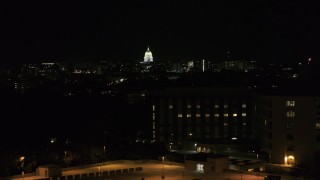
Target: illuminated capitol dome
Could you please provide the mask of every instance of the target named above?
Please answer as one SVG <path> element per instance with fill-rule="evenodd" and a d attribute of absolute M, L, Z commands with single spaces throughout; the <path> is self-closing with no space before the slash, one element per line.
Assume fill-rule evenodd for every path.
<path fill-rule="evenodd" d="M 144 63 L 146 63 L 153 62 L 153 58 L 152 53 L 149 49 L 149 46 L 146 52 L 145 51 L 144 59 Z"/>

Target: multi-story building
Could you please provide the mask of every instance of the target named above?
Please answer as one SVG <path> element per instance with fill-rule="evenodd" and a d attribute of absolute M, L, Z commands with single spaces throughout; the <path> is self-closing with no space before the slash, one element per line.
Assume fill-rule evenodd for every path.
<path fill-rule="evenodd" d="M 312 155 L 320 146 L 320 93 L 311 94 L 304 91 L 297 92 L 292 89 L 285 91 L 277 89 L 273 91 L 264 90 L 264 91 L 255 92 L 253 96 L 253 119 L 254 133 L 256 137 L 261 143 L 262 148 L 269 154 L 270 162 L 288 165 L 293 165 L 298 163 L 305 158 Z"/>
<path fill-rule="evenodd" d="M 169 88 L 163 91 L 157 92 L 150 94 L 152 131 L 152 137 L 154 141 L 162 142 L 173 147 L 180 147 L 187 140 L 200 140 L 228 139 L 235 138 L 239 139 L 252 138 L 251 127 L 251 103 L 250 90 L 246 87 L 224 86 L 226 87 L 183 87 Z"/>

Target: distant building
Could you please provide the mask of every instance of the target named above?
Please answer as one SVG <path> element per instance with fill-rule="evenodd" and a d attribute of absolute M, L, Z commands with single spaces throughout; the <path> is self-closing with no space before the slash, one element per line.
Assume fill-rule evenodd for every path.
<path fill-rule="evenodd" d="M 173 147 L 181 147 L 186 141 L 197 140 L 201 141 L 217 139 L 228 139 L 235 138 L 242 139 L 251 138 L 251 101 L 249 89 L 246 87 L 179 87 L 175 88 L 169 88 L 163 91 L 152 93 L 150 99 L 151 107 L 152 136 L 154 141 L 162 142 Z"/>
<path fill-rule="evenodd" d="M 144 60 L 145 61 L 141 62 L 140 63 L 142 67 L 141 72 L 150 72 L 154 64 L 153 63 L 153 57 L 152 53 L 149 48 L 148 46 L 146 53 L 145 51 Z"/>
<path fill-rule="evenodd" d="M 148 46 L 146 53 L 145 51 L 144 59 L 143 63 L 148 63 L 153 62 L 153 58 L 152 53 L 149 48 Z"/>
<path fill-rule="evenodd" d="M 249 69 L 249 62 L 247 61 L 223 61 L 221 64 L 221 69 L 228 70 L 238 71 L 242 71 L 247 72 Z"/>
<path fill-rule="evenodd" d="M 253 116 L 254 133 L 261 144 L 262 148 L 268 153 L 271 162 L 293 166 L 309 156 L 312 156 L 315 151 L 320 149 L 320 93 L 310 93 L 313 89 L 309 89 L 307 94 L 305 90 L 300 90 L 296 84 L 295 89 L 291 88 L 284 91 L 278 89 L 271 91 L 266 90 L 254 93 L 253 100 L 254 109 Z M 299 89 L 299 93 L 295 90 Z"/>

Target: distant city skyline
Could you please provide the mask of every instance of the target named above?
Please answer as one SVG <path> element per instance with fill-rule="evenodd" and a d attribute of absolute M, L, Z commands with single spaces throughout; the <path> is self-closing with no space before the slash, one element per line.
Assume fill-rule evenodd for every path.
<path fill-rule="evenodd" d="M 213 2 L 207 1 L 173 2 L 156 0 L 152 1 L 140 1 L 136 2 L 124 0 L 122 1 L 90 2 L 73 4 L 73 3 L 44 2 L 40 3 L 26 3 L 15 4 L 8 2 L 3 5 L 4 9 L 0 14 L 0 23 L 2 27 L 0 31 L 0 53 L 1 65 L 30 63 L 48 61 L 72 61 L 70 62 L 109 60 L 114 61 L 125 60 L 138 62 L 142 60 L 146 47 L 151 47 L 154 54 L 154 60 L 161 59 L 179 60 L 188 59 L 223 59 L 229 50 L 235 58 L 253 60 L 260 62 L 297 62 L 306 60 L 311 57 L 315 62 L 319 58 L 318 47 L 320 26 L 317 22 L 319 15 L 315 1 L 304 2 L 296 0 L 288 2 L 270 1 L 233 1 L 235 0 Z"/>

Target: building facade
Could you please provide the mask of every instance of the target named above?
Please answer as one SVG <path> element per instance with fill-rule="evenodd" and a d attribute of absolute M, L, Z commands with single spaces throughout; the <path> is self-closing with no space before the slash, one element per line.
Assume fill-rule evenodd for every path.
<path fill-rule="evenodd" d="M 144 63 L 148 63 L 153 62 L 153 58 L 152 53 L 149 48 L 149 46 L 146 52 L 145 51 L 144 59 Z"/>
<path fill-rule="evenodd" d="M 250 92 L 247 87 L 179 87 L 175 88 L 171 88 L 161 91 L 152 93 L 150 96 L 152 131 L 152 137 L 154 141 L 162 142 L 175 148 L 181 147 L 186 141 L 208 141 L 216 139 L 225 139 L 229 140 L 233 138 L 243 139 L 248 138 L 252 138 L 251 127 L 251 109 Z"/>
<path fill-rule="evenodd" d="M 254 134 L 261 144 L 262 147 L 269 155 L 270 162 L 292 166 L 302 161 L 305 157 L 310 157 L 320 146 L 320 97 L 313 95 L 308 96 L 294 95 L 286 96 L 282 94 L 277 94 L 266 92 L 256 92 L 253 96 L 253 116 Z"/>

